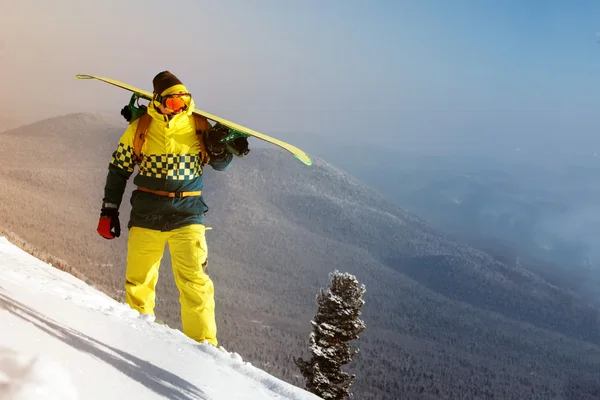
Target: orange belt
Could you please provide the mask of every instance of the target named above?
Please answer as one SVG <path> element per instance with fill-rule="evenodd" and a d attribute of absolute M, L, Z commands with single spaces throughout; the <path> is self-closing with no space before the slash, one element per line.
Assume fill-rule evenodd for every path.
<path fill-rule="evenodd" d="M 180 192 L 171 192 L 158 190 L 154 190 L 138 186 L 137 189 L 138 190 L 145 192 L 152 193 L 161 196 L 176 198 L 194 196 L 200 196 L 202 193 L 202 191 Z"/>

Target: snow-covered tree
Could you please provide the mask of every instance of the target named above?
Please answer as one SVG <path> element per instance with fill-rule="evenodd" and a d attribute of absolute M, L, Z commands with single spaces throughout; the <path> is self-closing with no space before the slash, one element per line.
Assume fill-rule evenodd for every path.
<path fill-rule="evenodd" d="M 330 274 L 330 286 L 326 289 L 321 289 L 316 298 L 318 308 L 316 315 L 312 321 L 313 330 L 309 337 L 309 346 L 312 357 L 306 361 L 301 358 L 294 360 L 305 380 L 307 390 L 327 400 L 342 400 L 353 395 L 349 390 L 355 379 L 355 375 L 350 375 L 342 370 L 342 367 L 350 362 L 359 349 L 352 349 L 349 342 L 357 338 L 360 333 L 366 328 L 364 321 L 359 318 L 361 314 L 360 310 L 364 303 L 362 297 L 366 290 L 364 285 L 360 285 L 355 276 L 347 273 L 341 273 L 337 270 Z"/>

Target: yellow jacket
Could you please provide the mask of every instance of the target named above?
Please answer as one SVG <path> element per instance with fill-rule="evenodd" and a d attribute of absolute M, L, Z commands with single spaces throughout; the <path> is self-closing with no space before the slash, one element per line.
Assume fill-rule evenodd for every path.
<path fill-rule="evenodd" d="M 193 114 L 194 104 L 193 98 L 186 112 L 169 117 L 159 113 L 152 101 L 148 106 L 148 114 L 153 118 L 146 133 L 147 137 L 141 151 L 142 155 L 138 168 L 138 172 L 133 181 L 135 185 L 154 190 L 160 190 L 172 192 L 199 191 L 203 190 L 203 180 L 200 151 Z M 202 196 L 179 198 L 167 198 L 153 194 L 135 190 L 131 197 L 132 210 L 128 227 L 134 226 L 165 231 L 192 224 L 203 223 L 203 215 L 208 209 Z M 110 162 L 105 188 L 104 202 L 120 206 L 127 181 L 134 170 L 133 151 L 133 140 L 140 119 L 131 123 L 121 137 Z M 233 157 L 229 153 L 226 159 L 210 161 L 208 165 L 217 170 L 223 171 L 230 167 Z M 183 85 L 175 85 L 162 95 L 165 95 L 179 91 L 187 91 Z"/>

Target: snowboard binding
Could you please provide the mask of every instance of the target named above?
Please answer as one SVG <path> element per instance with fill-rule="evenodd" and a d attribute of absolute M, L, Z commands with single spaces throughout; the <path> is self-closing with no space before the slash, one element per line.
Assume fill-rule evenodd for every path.
<path fill-rule="evenodd" d="M 147 112 L 147 106 L 139 103 L 140 96 L 138 94 L 134 93 L 131 98 L 129 103 L 123 107 L 120 113 L 129 123 L 133 122 Z"/>
<path fill-rule="evenodd" d="M 247 138 L 250 136 L 236 130 L 217 123 L 211 130 L 218 132 L 218 136 L 223 137 L 219 142 L 224 144 L 228 152 L 238 157 L 243 157 L 249 153 L 248 142 Z"/>

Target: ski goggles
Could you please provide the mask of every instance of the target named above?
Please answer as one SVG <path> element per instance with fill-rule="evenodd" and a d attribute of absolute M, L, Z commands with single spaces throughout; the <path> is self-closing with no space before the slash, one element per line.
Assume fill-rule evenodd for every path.
<path fill-rule="evenodd" d="M 190 93 L 177 93 L 179 94 L 174 94 L 162 96 L 156 96 L 155 101 L 159 102 L 161 105 L 171 112 L 178 113 L 187 110 L 191 103 L 192 97 Z"/>

